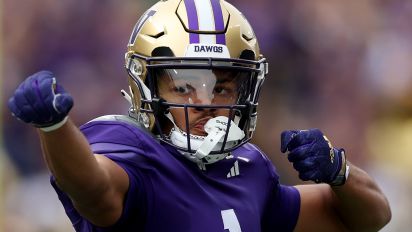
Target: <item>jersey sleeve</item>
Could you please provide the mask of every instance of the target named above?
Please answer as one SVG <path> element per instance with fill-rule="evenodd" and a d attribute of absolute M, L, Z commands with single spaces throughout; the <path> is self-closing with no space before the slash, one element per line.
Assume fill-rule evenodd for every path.
<path fill-rule="evenodd" d="M 274 190 L 270 200 L 269 201 L 266 212 L 263 225 L 263 231 L 293 231 L 296 225 L 298 219 L 300 208 L 300 196 L 298 190 L 292 186 L 278 185 L 278 187 Z"/>
<path fill-rule="evenodd" d="M 296 225 L 299 216 L 300 208 L 300 193 L 295 187 L 283 185 L 279 183 L 279 177 L 274 166 L 266 156 L 265 156 L 267 168 L 269 169 L 269 173 L 272 187 L 270 188 L 269 199 L 268 199 L 264 215 L 262 220 L 262 231 L 285 231 L 283 232 L 293 231 Z"/>
<path fill-rule="evenodd" d="M 66 213 L 73 225 L 73 226 L 77 232 L 90 231 L 106 232 L 117 231 L 128 231 L 128 228 L 138 228 L 144 224 L 145 214 L 144 214 L 146 206 L 145 204 L 144 183 L 142 183 L 139 172 L 133 169 L 129 164 L 124 162 L 120 159 L 115 159 L 116 156 L 121 155 L 119 153 L 104 154 L 113 160 L 126 171 L 129 178 L 129 188 L 126 195 L 122 215 L 114 225 L 109 227 L 99 227 L 94 225 L 86 219 L 81 216 L 74 207 L 72 202 L 68 195 L 59 188 L 54 177 L 51 177 L 51 183 L 57 194 L 59 199 L 63 205 Z M 128 155 L 127 153 L 122 153 L 121 156 Z"/>
<path fill-rule="evenodd" d="M 99 232 L 120 231 L 130 231 L 130 228 L 140 228 L 144 225 L 146 208 L 145 201 L 146 196 L 144 191 L 146 187 L 145 179 L 142 175 L 141 168 L 148 164 L 146 158 L 141 154 L 145 154 L 143 148 L 146 137 L 145 133 L 136 132 L 136 128 L 125 123 L 111 122 L 95 122 L 97 123 L 87 124 L 80 129 L 85 135 L 89 142 L 93 152 L 108 157 L 125 170 L 129 178 L 129 188 L 125 200 L 122 214 L 118 221 L 112 226 L 103 228 L 94 225 L 86 219 L 81 216 L 75 209 L 71 200 L 58 186 L 54 177 L 51 177 L 51 183 L 64 207 L 65 211 L 77 232 L 95 231 Z"/>

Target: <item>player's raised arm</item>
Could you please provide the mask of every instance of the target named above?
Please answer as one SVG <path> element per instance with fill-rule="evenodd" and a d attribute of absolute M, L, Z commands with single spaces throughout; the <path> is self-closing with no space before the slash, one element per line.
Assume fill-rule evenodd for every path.
<path fill-rule="evenodd" d="M 313 130 L 291 131 L 284 131 L 281 136 L 281 152 L 288 152 L 288 160 L 293 163 L 293 167 L 299 172 L 299 178 L 305 181 L 310 180 L 320 184 L 303 185 L 297 186 L 301 196 L 301 207 L 300 214 L 295 231 L 377 231 L 389 222 L 391 215 L 389 204 L 386 198 L 379 188 L 375 181 L 364 171 L 346 161 L 345 153 L 343 149 L 334 149 L 329 141 L 320 130 L 312 129 Z"/>
<path fill-rule="evenodd" d="M 72 121 L 67 116 L 73 105 L 72 97 L 60 86 L 52 73 L 48 71 L 41 71 L 29 77 L 19 85 L 14 94 L 9 100 L 8 105 L 14 116 L 23 122 L 31 124 L 38 129 L 43 150 L 44 158 L 58 185 L 63 191 L 67 193 L 80 213 L 94 223 L 101 226 L 112 225 L 121 215 L 124 196 L 128 186 L 128 177 L 122 168 L 103 156 L 95 156 L 91 150 L 88 141 Z"/>

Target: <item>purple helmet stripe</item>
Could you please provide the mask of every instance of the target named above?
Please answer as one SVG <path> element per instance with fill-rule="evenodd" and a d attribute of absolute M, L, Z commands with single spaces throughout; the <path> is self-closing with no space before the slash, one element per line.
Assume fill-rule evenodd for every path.
<path fill-rule="evenodd" d="M 200 41 L 200 39 L 199 34 L 195 33 L 191 33 L 189 34 L 190 44 L 197 43 L 201 42 Z"/>
<path fill-rule="evenodd" d="M 215 26 L 215 30 L 218 31 L 222 31 L 225 29 L 224 26 L 223 15 L 222 10 L 220 4 L 220 0 L 211 0 L 212 7 L 214 16 Z M 225 38 L 225 34 L 217 34 L 216 37 L 216 43 L 219 44 L 226 44 Z"/>
<path fill-rule="evenodd" d="M 138 33 L 143 26 L 147 19 L 154 15 L 157 12 L 153 10 L 148 9 L 143 15 L 142 15 L 136 24 L 133 30 L 133 32 L 130 38 L 129 43 L 130 44 L 134 44 Z"/>
<path fill-rule="evenodd" d="M 217 34 L 216 37 L 216 43 L 219 44 L 226 45 L 225 34 Z"/>
<path fill-rule="evenodd" d="M 199 29 L 198 18 L 196 7 L 194 1 L 195 0 L 184 0 L 187 14 L 189 26 L 188 30 L 197 30 Z M 195 33 L 190 33 L 189 37 L 191 45 L 193 43 L 199 43 L 200 39 L 199 38 L 199 34 Z"/>

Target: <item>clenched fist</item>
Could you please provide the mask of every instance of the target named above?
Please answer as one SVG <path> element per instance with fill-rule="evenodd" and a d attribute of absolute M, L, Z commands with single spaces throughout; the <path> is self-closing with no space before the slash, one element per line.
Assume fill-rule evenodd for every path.
<path fill-rule="evenodd" d="M 20 84 L 8 102 L 8 106 L 14 116 L 22 121 L 33 125 L 46 131 L 56 129 L 64 123 L 70 110 L 73 105 L 73 99 L 58 83 L 52 72 L 48 71 L 40 71 L 30 76 Z"/>
<path fill-rule="evenodd" d="M 343 149 L 337 149 L 333 147 L 327 138 L 319 129 L 312 129 L 310 130 L 291 130 L 283 131 L 281 135 L 281 152 L 284 153 L 288 151 L 288 160 L 293 163 L 293 167 L 299 172 L 299 178 L 305 181 L 310 180 L 314 181 L 317 183 L 327 183 L 331 185 L 342 185 L 345 183 L 348 172 L 348 168 L 346 164 L 346 157 Z"/>

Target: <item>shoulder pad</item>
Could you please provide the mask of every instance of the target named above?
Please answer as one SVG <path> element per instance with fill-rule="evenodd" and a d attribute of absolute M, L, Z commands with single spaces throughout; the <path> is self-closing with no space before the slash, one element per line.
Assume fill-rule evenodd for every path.
<path fill-rule="evenodd" d="M 126 115 L 106 115 L 94 119 L 79 127 L 80 129 L 94 149 L 94 152 L 102 152 L 102 148 L 106 154 L 109 150 L 114 148 L 119 149 L 120 145 L 125 145 L 131 147 L 139 147 L 152 144 L 158 144 L 158 140 L 154 136 L 154 135 L 143 126 Z M 111 146 L 110 149 L 107 145 Z"/>
<path fill-rule="evenodd" d="M 92 121 L 87 122 L 86 124 L 93 122 L 102 121 L 111 121 L 124 122 L 144 130 L 148 132 L 144 125 L 131 117 L 126 115 L 104 115 L 91 120 Z"/>

